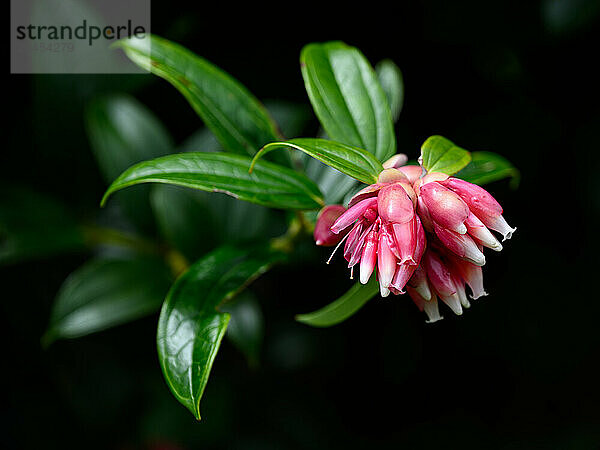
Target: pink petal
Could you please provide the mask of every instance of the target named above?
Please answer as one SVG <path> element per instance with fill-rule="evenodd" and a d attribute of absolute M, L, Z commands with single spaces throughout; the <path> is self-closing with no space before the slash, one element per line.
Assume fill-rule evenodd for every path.
<path fill-rule="evenodd" d="M 346 228 L 353 223 L 360 217 L 364 214 L 367 209 L 377 206 L 377 198 L 369 198 L 359 202 L 350 208 L 337 219 L 331 227 L 331 231 L 336 234 Z"/>
<path fill-rule="evenodd" d="M 389 245 L 387 236 L 381 233 L 380 232 L 378 242 L 377 259 L 378 279 L 380 284 L 383 288 L 387 288 L 392 281 L 397 265 L 397 260 Z"/>
<path fill-rule="evenodd" d="M 456 286 L 455 286 L 449 269 L 439 256 L 433 251 L 429 250 L 425 252 L 424 259 L 424 267 L 426 271 L 428 279 L 434 289 L 442 298 L 451 296 L 456 294 Z"/>
<path fill-rule="evenodd" d="M 415 266 L 417 264 L 414 258 L 417 240 L 416 225 L 415 217 L 407 223 L 396 223 L 392 224 L 395 239 L 400 255 L 400 264 L 408 263 Z"/>
<path fill-rule="evenodd" d="M 374 229 L 371 229 L 366 238 L 365 243 L 360 262 L 360 281 L 363 285 L 367 283 L 375 267 L 377 256 L 378 234 Z"/>

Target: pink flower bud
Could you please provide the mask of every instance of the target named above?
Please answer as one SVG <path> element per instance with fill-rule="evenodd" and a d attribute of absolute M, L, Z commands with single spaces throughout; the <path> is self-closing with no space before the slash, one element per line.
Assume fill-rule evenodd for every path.
<path fill-rule="evenodd" d="M 377 206 L 380 217 L 382 218 L 384 222 L 403 223 L 410 221 L 414 216 L 414 206 L 412 201 L 403 187 L 399 183 L 395 183 L 382 188 L 380 191 L 377 198 Z"/>
<path fill-rule="evenodd" d="M 485 226 L 502 234 L 504 239 L 509 239 L 517 228 L 511 228 L 502 216 L 503 210 L 501 206 L 494 198 L 494 197 L 481 187 L 463 180 L 452 177 L 441 183 L 455 192 L 465 201 L 469 208 Z"/>
<path fill-rule="evenodd" d="M 369 232 L 365 240 L 365 244 L 362 253 L 360 263 L 360 281 L 363 285 L 367 283 L 375 267 L 377 256 L 378 236 L 378 232 L 373 228 Z"/>
<path fill-rule="evenodd" d="M 467 205 L 459 196 L 449 189 L 446 188 L 436 181 L 420 186 L 420 196 L 432 220 L 442 227 L 456 232 L 460 234 L 465 234 L 467 229 L 464 223 L 469 214 L 469 209 Z"/>
<path fill-rule="evenodd" d="M 446 180 L 439 183 L 450 189 L 460 196 L 465 202 L 473 213 L 481 220 L 485 223 L 484 218 L 500 216 L 503 211 L 501 205 L 484 189 L 479 186 L 457 178 L 451 177 Z"/>
<path fill-rule="evenodd" d="M 404 173 L 408 179 L 411 184 L 413 184 L 423 175 L 423 170 L 421 166 L 413 165 L 405 165 L 407 166 L 398 167 L 398 170 Z"/>
<path fill-rule="evenodd" d="M 337 219 L 331 227 L 331 231 L 336 234 L 343 230 L 356 221 L 360 217 L 364 214 L 367 209 L 371 208 L 375 208 L 377 205 L 377 198 L 369 198 L 359 202 L 350 208 Z"/>
<path fill-rule="evenodd" d="M 402 153 L 397 153 L 390 158 L 386 161 L 383 164 L 384 169 L 394 168 L 398 168 L 404 165 L 408 160 L 408 156 Z"/>
<path fill-rule="evenodd" d="M 331 227 L 338 217 L 347 210 L 341 205 L 330 205 L 321 209 L 318 215 L 313 235 L 317 246 L 333 246 L 338 244 L 343 237 L 344 233 L 335 234 L 331 231 Z"/>
<path fill-rule="evenodd" d="M 434 223 L 434 227 L 435 233 L 443 244 L 448 249 L 458 256 L 476 265 L 481 266 L 485 265 L 485 257 L 471 237 L 467 234 L 462 235 L 449 230 L 445 229 Z"/>

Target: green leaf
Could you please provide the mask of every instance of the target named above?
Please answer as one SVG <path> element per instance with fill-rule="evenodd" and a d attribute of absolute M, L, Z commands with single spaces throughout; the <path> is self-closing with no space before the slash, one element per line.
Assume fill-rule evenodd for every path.
<path fill-rule="evenodd" d="M 219 230 L 217 222 L 208 203 L 207 194 L 175 186 L 163 185 L 153 186 L 150 198 L 152 207 L 155 215 L 159 230 L 167 243 L 184 254 L 187 259 L 192 261 L 214 248 L 216 243 L 213 237 L 217 234 Z"/>
<path fill-rule="evenodd" d="M 495 153 L 489 152 L 471 152 L 472 159 L 470 163 L 455 175 L 457 177 L 475 184 L 481 185 L 507 178 L 511 178 L 510 184 L 512 188 L 516 188 L 520 180 L 520 173 L 507 159 Z"/>
<path fill-rule="evenodd" d="M 181 153 L 167 156 L 140 163 L 130 168 L 118 177 L 108 189 L 101 202 L 102 206 L 111 194 L 123 188 L 137 184 L 154 182 L 182 186 L 212 192 L 221 192 L 243 200 L 269 207 L 285 209 L 315 209 L 320 207 L 323 203 L 318 187 L 304 175 L 273 163 L 262 161 L 256 164 L 253 174 L 247 173 L 251 163 L 250 157 L 225 153 Z"/>
<path fill-rule="evenodd" d="M 469 152 L 457 146 L 449 140 L 441 136 L 436 135 L 428 138 L 422 146 L 421 151 L 422 164 L 428 172 L 441 172 L 451 176 L 466 166 L 471 160 L 471 156 Z"/>
<path fill-rule="evenodd" d="M 275 125 L 262 105 L 245 87 L 229 75 L 209 62 L 181 46 L 156 36 L 152 36 L 145 39 L 126 39 L 116 43 L 134 63 L 168 81 L 184 95 L 193 108 L 215 135 L 226 150 L 239 154 L 252 155 L 266 143 L 280 138 Z"/>
<path fill-rule="evenodd" d="M 297 315 L 296 320 L 302 323 L 316 327 L 327 327 L 335 325 L 347 319 L 357 312 L 365 303 L 376 295 L 379 291 L 379 285 L 375 276 L 372 276 L 367 284 L 356 283 L 351 289 L 338 299 L 325 307 L 311 313 Z"/>
<path fill-rule="evenodd" d="M 231 317 L 227 331 L 227 336 L 236 347 L 244 354 L 247 359 L 248 363 L 251 367 L 256 367 L 259 361 L 261 348 L 264 335 L 264 318 L 259 304 L 255 297 L 246 291 L 238 298 L 220 308 L 224 312 L 230 313 Z"/>
<path fill-rule="evenodd" d="M 1 187 L 0 192 L 0 264 L 14 263 L 54 255 L 60 253 L 81 250 L 86 247 L 85 237 L 77 222 L 65 205 L 52 198 L 25 188 L 13 188 Z"/>
<path fill-rule="evenodd" d="M 404 96 L 404 86 L 402 73 L 396 64 L 392 60 L 386 59 L 379 62 L 375 68 L 378 78 L 384 92 L 385 92 L 391 112 L 393 122 L 397 121 L 403 106 Z"/>
<path fill-rule="evenodd" d="M 230 314 L 218 311 L 219 304 L 229 300 L 253 280 L 267 270 L 274 263 L 281 258 L 281 254 L 259 248 L 248 250 L 237 249 L 230 247 L 222 247 L 205 256 L 190 267 L 175 283 L 169 292 L 162 308 L 157 333 L 157 340 L 159 359 L 166 381 L 176 398 L 193 413 L 196 418 L 200 420 L 200 402 L 214 360 L 230 319 Z"/>
<path fill-rule="evenodd" d="M 301 67 L 306 89 L 315 112 L 326 132 L 331 139 L 366 150 L 374 154 L 379 161 L 384 161 L 395 153 L 396 145 L 392 118 L 385 94 L 372 67 L 360 51 L 341 42 L 329 42 L 321 44 L 308 44 L 301 52 Z"/>
<path fill-rule="evenodd" d="M 157 311 L 161 304 L 172 280 L 169 270 L 160 259 L 143 258 L 133 259 L 95 259 L 88 262 L 70 275 L 63 284 L 55 300 L 52 310 L 48 330 L 43 339 L 45 346 L 58 338 L 76 338 L 134 320 Z"/>
<path fill-rule="evenodd" d="M 139 162 L 172 153 L 174 149 L 173 140 L 161 122 L 143 105 L 131 97 L 120 95 L 114 95 L 97 99 L 90 104 L 86 111 L 86 126 L 92 149 L 103 176 L 108 184 L 127 168 Z M 127 215 L 139 228 L 148 229 L 152 221 L 152 214 L 148 199 L 149 189 L 144 186 L 118 194 L 117 201 Z"/>
<path fill-rule="evenodd" d="M 259 151 L 255 156 L 252 163 L 254 166 L 260 157 L 273 150 L 280 148 L 289 148 L 299 150 L 335 169 L 355 179 L 367 184 L 376 183 L 378 174 L 383 170 L 381 163 L 370 153 L 364 150 L 329 140 L 313 138 L 299 138 L 283 142 L 275 142 L 268 144 Z"/>

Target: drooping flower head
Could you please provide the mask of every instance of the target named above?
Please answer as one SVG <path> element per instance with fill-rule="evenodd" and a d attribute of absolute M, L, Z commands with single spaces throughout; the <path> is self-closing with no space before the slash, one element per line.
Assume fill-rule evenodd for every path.
<path fill-rule="evenodd" d="M 397 295 L 407 292 L 419 308 L 427 314 L 430 322 L 441 320 L 437 299 L 441 300 L 456 314 L 462 314 L 462 309 L 470 307 L 465 288 L 470 287 L 472 300 L 487 295 L 483 288 L 482 267 L 485 263 L 483 246 L 499 252 L 503 247 L 489 229 L 502 233 L 503 240 L 509 239 L 516 229 L 509 226 L 502 215 L 503 208 L 486 190 L 469 182 L 440 173 L 427 173 L 419 166 L 406 166 L 405 155 L 396 155 L 383 164 L 384 168 L 375 184 L 367 186 L 351 198 L 347 209 L 340 205 L 331 205 L 324 208 L 319 215 L 315 230 L 315 239 L 318 245 L 337 245 L 333 253 L 344 243 L 343 253 L 353 278 L 354 266 L 359 265 L 361 283 L 366 284 L 375 271 L 383 298 L 391 293 Z"/>

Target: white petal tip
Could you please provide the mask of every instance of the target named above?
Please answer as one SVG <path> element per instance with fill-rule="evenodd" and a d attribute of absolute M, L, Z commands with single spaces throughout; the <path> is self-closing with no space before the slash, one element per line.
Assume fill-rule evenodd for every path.
<path fill-rule="evenodd" d="M 439 317 L 430 318 L 425 321 L 427 324 L 431 324 L 441 320 L 443 319 L 443 316 L 437 316 Z"/>
<path fill-rule="evenodd" d="M 509 231 L 506 232 L 503 236 L 503 242 L 511 238 L 513 234 L 517 229 L 516 227 L 514 228 L 510 228 L 509 226 Z"/>
<path fill-rule="evenodd" d="M 467 233 L 467 228 L 465 224 L 464 223 L 460 225 L 455 231 L 460 234 L 463 235 Z"/>
<path fill-rule="evenodd" d="M 388 297 L 390 293 L 390 290 L 387 288 L 380 285 L 380 294 L 382 298 Z"/>
<path fill-rule="evenodd" d="M 317 247 L 318 246 L 322 245 L 323 241 L 321 240 L 317 240 L 316 243 Z"/>
<path fill-rule="evenodd" d="M 478 295 L 472 294 L 474 295 L 470 295 L 470 297 L 472 300 L 476 300 L 482 297 L 490 295 L 487 292 L 483 291 L 482 293 L 478 293 Z"/>

